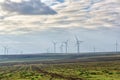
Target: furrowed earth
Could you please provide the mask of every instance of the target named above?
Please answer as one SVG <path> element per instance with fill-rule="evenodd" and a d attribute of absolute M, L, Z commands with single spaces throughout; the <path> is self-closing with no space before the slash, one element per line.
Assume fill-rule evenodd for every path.
<path fill-rule="evenodd" d="M 0 58 L 0 80 L 119 80 L 120 78 L 120 53 L 108 53 L 102 54 L 98 53 L 96 54 L 92 54 L 92 55 L 88 53 L 89 54 L 43 54 L 25 55 L 1 55 Z"/>

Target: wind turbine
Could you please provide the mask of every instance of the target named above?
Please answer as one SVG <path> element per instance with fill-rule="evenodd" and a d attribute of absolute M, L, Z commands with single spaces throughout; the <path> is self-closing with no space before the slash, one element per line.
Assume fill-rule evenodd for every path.
<path fill-rule="evenodd" d="M 75 36 L 76 40 L 77 48 L 77 53 L 80 53 L 80 46 L 83 41 L 81 41 L 76 37 L 78 36 Z"/>
<path fill-rule="evenodd" d="M 4 50 L 4 55 L 6 55 L 6 50 L 7 50 L 5 46 L 3 46 Z"/>
<path fill-rule="evenodd" d="M 96 51 L 96 47 L 94 45 L 93 47 L 93 51 L 95 54 Z"/>
<path fill-rule="evenodd" d="M 3 45 L 4 51 L 4 55 L 7 55 L 8 53 L 8 47 L 4 46 Z"/>
<path fill-rule="evenodd" d="M 50 48 L 47 48 L 46 52 L 47 50 L 47 53 L 50 53 Z"/>
<path fill-rule="evenodd" d="M 65 50 L 67 54 L 68 52 L 68 40 L 64 42 L 65 46 Z"/>
<path fill-rule="evenodd" d="M 23 55 L 23 51 L 20 51 L 20 54 Z"/>
<path fill-rule="evenodd" d="M 60 52 L 63 53 L 63 45 L 64 47 L 63 43 L 61 43 L 60 48 Z"/>
<path fill-rule="evenodd" d="M 54 53 L 56 53 L 56 48 L 57 42 L 53 42 L 54 49 Z"/>

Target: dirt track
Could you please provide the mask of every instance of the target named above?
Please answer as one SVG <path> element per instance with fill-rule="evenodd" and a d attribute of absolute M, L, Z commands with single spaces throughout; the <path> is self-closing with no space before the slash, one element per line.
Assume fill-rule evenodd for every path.
<path fill-rule="evenodd" d="M 43 70 L 36 66 L 32 66 L 32 70 L 35 71 L 42 73 L 46 75 L 50 75 L 51 76 L 50 80 L 52 80 L 54 78 L 58 78 L 68 80 L 84 80 L 81 78 L 68 77 L 55 73 L 48 72 Z"/>

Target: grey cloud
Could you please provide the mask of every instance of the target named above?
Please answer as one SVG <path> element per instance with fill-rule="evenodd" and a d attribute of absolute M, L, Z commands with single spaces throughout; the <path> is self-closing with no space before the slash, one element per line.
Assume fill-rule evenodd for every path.
<path fill-rule="evenodd" d="M 6 19 L 3 22 L 2 21 L 0 26 L 5 26 L 3 27 L 5 28 L 1 27 L 1 30 L 14 32 L 15 34 L 26 33 L 32 33 L 39 31 L 37 32 L 43 31 L 50 28 L 52 29 L 55 28 L 75 28 L 75 29 L 80 27 L 80 29 L 83 28 L 90 30 L 94 30 L 98 28 L 99 29 L 106 29 L 113 28 L 113 29 L 120 26 L 119 22 L 120 20 L 120 15 L 119 9 L 120 9 L 118 4 L 117 1 L 99 0 L 93 4 L 88 0 L 82 1 L 84 0 L 77 0 L 69 4 L 67 2 L 60 4 L 51 7 L 59 13 L 55 15 L 42 15 L 33 16 L 29 15 L 29 16 L 24 15 L 20 15 L 12 16 Z M 30 4 L 32 4 L 32 9 L 33 7 L 34 9 L 33 4 L 31 3 L 35 3 L 35 8 L 37 8 L 38 0 L 34 1 L 36 2 L 32 2 L 33 0 L 27 2 L 26 1 L 21 3 L 10 2 L 8 3 L 17 4 L 17 9 L 19 5 L 23 5 L 18 10 L 22 10 L 20 9 L 27 10 L 22 8 L 25 8 L 23 7 L 27 5 L 28 6 L 26 7 L 31 6 Z M 87 7 L 91 9 L 88 12 Z M 27 11 L 21 11 L 19 12 L 24 12 L 27 13 Z M 112 5 L 113 1 L 115 3 Z M 13 10 L 14 9 L 10 8 L 11 9 Z M 20 11 L 16 11 L 18 12 Z M 33 14 L 32 12 L 31 14 Z M 30 11 L 31 13 L 31 10 Z"/>
<path fill-rule="evenodd" d="M 1 16 L 0 15 L 0 19 L 3 19 L 5 17 Z"/>
<path fill-rule="evenodd" d="M 39 0 L 35 0 L 23 1 L 19 3 L 10 1 L 11 0 L 6 0 L 5 2 L 1 4 L 1 6 L 3 10 L 8 12 L 9 13 L 16 13 L 24 15 L 44 15 L 55 14 L 58 13 L 43 3 Z"/>

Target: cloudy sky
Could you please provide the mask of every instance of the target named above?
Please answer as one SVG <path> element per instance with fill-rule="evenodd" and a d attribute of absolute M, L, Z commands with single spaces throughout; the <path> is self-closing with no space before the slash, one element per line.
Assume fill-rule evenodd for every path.
<path fill-rule="evenodd" d="M 49 49 L 49 52 L 53 52 L 53 46 L 52 41 L 57 42 L 57 52 L 60 52 L 60 47 L 61 43 L 67 40 L 69 40 L 69 52 L 76 52 L 76 48 L 75 35 L 81 40 L 84 41 L 81 45 L 81 52 L 84 52 L 93 51 L 94 46 L 96 49 L 96 51 L 113 51 L 115 50 L 115 46 L 116 40 L 120 45 L 120 0 L 40 0 L 0 0 L 0 54 L 4 54 L 4 48 L 2 47 L 7 47 L 9 51 L 9 54 L 17 54 L 22 52 L 25 53 L 41 53 L 46 52 L 47 49 Z"/>

